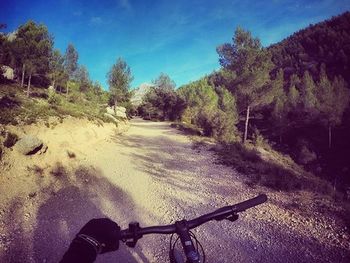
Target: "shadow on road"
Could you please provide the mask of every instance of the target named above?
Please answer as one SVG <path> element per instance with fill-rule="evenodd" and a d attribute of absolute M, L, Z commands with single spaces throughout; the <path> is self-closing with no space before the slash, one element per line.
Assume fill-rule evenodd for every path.
<path fill-rule="evenodd" d="M 215 175 L 216 172 L 212 164 L 213 160 L 210 156 L 202 154 L 199 150 L 194 150 L 191 144 L 186 141 L 178 141 L 170 137 L 174 129 L 163 126 L 163 130 L 154 134 L 154 126 L 144 125 L 143 127 L 149 134 L 153 133 L 154 136 L 134 134 L 128 134 L 124 136 L 113 136 L 111 140 L 124 147 L 135 149 L 129 153 L 137 169 L 150 175 L 155 180 L 185 192 L 192 192 L 197 189 L 197 197 L 201 198 L 205 194 L 199 189 L 209 189 L 213 192 L 218 192 L 222 194 L 227 194 L 232 193 L 232 187 L 223 184 L 218 181 L 225 179 L 229 179 L 231 173 L 221 174 L 219 179 Z M 193 187 L 200 181 L 201 187 L 196 189 Z M 212 172 L 209 180 L 202 180 L 206 178 Z"/>
<path fill-rule="evenodd" d="M 10 247 L 3 257 L 0 257 L 0 262 L 58 262 L 68 248 L 71 241 L 84 224 L 93 218 L 108 217 L 122 225 L 129 220 L 136 217 L 130 208 L 135 206 L 130 197 L 121 189 L 113 185 L 102 175 L 100 171 L 94 168 L 80 166 L 72 174 L 68 174 L 63 177 L 53 181 L 51 185 L 44 187 L 38 195 L 43 195 L 48 196 L 47 200 L 40 206 L 36 215 L 35 226 L 31 233 L 25 233 L 25 225 L 26 220 L 22 210 L 22 206 L 25 200 L 19 200 L 13 201 L 9 215 L 13 217 L 20 224 L 12 224 L 8 227 L 7 232 L 13 233 Z M 135 248 L 132 253 L 122 244 L 118 251 L 99 256 L 96 262 L 128 262 L 132 263 L 137 262 L 134 255 L 146 262 L 148 262 L 144 255 L 139 249 Z"/>

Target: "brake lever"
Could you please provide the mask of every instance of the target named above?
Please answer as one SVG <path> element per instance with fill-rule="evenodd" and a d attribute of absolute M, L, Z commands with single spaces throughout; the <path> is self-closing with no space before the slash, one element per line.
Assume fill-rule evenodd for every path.
<path fill-rule="evenodd" d="M 235 213 L 232 214 L 225 218 L 227 220 L 232 222 L 236 221 L 239 217 L 238 214 L 233 214 Z"/>
<path fill-rule="evenodd" d="M 126 246 L 134 248 L 136 245 L 137 241 L 141 238 L 142 238 L 142 235 L 139 234 L 139 230 L 141 229 L 138 222 L 131 222 L 129 225 L 128 231 L 132 234 L 132 238 L 128 240 L 125 240 Z"/>
<path fill-rule="evenodd" d="M 239 214 L 233 213 L 227 216 L 219 216 L 214 219 L 217 221 L 227 220 L 232 222 L 236 221 L 239 217 L 238 215 Z"/>

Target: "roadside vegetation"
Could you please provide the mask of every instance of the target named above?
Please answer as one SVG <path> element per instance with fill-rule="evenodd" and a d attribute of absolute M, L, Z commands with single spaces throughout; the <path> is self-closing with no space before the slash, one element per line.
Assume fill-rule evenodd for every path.
<path fill-rule="evenodd" d="M 111 68 L 107 75 L 109 86 L 109 91 L 104 90 L 100 83 L 91 81 L 88 70 L 85 66 L 78 63 L 79 55 L 73 44 L 69 44 L 63 56 L 54 46 L 53 36 L 49 32 L 45 25 L 36 23 L 29 21 L 10 34 L 0 33 L 0 74 L 0 124 L 30 124 L 40 121 L 47 122 L 51 116 L 61 119 L 67 116 L 107 122 L 114 122 L 113 118 L 106 116 L 106 107 L 123 106 L 127 108 L 128 112 L 132 111 L 129 100 L 131 95 L 130 84 L 132 77 L 130 69 L 124 60 L 119 58 Z M 6 71 L 10 72 L 11 77 L 5 77 Z M 6 26 L 2 23 L 1 28 Z"/>
<path fill-rule="evenodd" d="M 174 126 L 192 135 L 202 135 L 215 138 L 217 146 L 213 147 L 220 161 L 227 164 L 248 175 L 250 185 L 260 184 L 281 190 L 299 190 L 306 189 L 331 195 L 335 197 L 349 198 L 346 194 L 350 186 L 349 171 L 350 142 L 347 136 L 350 132 L 349 87 L 349 76 L 348 72 L 350 51 L 347 47 L 350 43 L 350 12 L 321 23 L 307 27 L 282 41 L 269 47 L 263 47 L 258 38 L 254 38 L 249 31 L 237 27 L 231 43 L 224 43 L 217 48 L 221 69 L 192 83 L 182 86 L 177 89 L 169 77 L 161 76 L 154 82 L 155 86 L 144 98 L 138 113 L 146 119 L 167 120 L 174 121 Z"/>

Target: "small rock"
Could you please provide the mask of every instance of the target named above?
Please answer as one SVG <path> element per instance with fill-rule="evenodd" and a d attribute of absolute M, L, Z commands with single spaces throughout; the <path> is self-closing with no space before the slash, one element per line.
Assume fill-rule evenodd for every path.
<path fill-rule="evenodd" d="M 76 155 L 73 151 L 69 150 L 67 150 L 67 154 L 69 158 L 75 158 L 76 156 Z"/>
<path fill-rule="evenodd" d="M 31 192 L 33 193 L 29 193 L 28 196 L 31 198 L 35 197 L 37 194 L 36 192 Z"/>
<path fill-rule="evenodd" d="M 110 119 L 116 123 L 118 123 L 118 120 L 112 115 L 108 113 L 104 113 L 104 116 Z"/>
<path fill-rule="evenodd" d="M 26 135 L 18 141 L 15 145 L 15 149 L 19 152 L 25 155 L 28 155 L 33 154 L 40 150 L 42 148 L 43 144 L 43 142 L 39 139 L 36 137 L 28 135 Z"/>
<path fill-rule="evenodd" d="M 114 115 L 115 115 L 115 109 L 114 111 L 113 107 L 106 107 L 107 114 Z"/>

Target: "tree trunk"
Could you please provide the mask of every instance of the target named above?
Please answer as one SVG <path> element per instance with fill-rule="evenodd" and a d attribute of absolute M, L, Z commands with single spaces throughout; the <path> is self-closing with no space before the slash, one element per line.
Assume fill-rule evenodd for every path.
<path fill-rule="evenodd" d="M 24 85 L 25 70 L 25 64 L 23 64 L 22 69 L 22 73 L 21 84 L 22 89 Z"/>
<path fill-rule="evenodd" d="M 116 113 L 117 102 L 118 104 L 116 97 L 114 100 L 114 107 L 113 105 L 114 109 L 115 113 Z"/>
<path fill-rule="evenodd" d="M 279 116 L 280 121 L 279 124 L 280 125 L 279 130 L 279 142 L 281 146 L 282 143 L 282 127 L 281 122 L 282 124 L 282 118 L 283 117 Z"/>
<path fill-rule="evenodd" d="M 55 80 L 54 78 L 52 85 L 53 89 L 56 90 L 55 87 Z"/>
<path fill-rule="evenodd" d="M 329 125 L 328 128 L 328 142 L 329 150 L 331 148 L 332 138 L 332 133 L 331 128 L 332 130 L 331 125 Z"/>
<path fill-rule="evenodd" d="M 69 92 L 69 87 L 68 82 L 67 80 L 66 89 L 66 96 L 68 96 Z"/>
<path fill-rule="evenodd" d="M 250 106 L 248 106 L 247 109 L 245 124 L 245 129 L 243 143 L 246 143 L 247 138 L 248 126 L 249 122 Z"/>
<path fill-rule="evenodd" d="M 32 74 L 29 74 L 28 84 L 27 91 L 27 96 L 28 98 L 30 94 L 30 90 L 31 80 Z"/>

